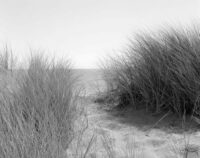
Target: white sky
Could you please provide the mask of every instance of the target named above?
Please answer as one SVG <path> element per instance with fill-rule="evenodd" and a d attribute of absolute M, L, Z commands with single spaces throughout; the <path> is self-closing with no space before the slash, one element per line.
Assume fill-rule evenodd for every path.
<path fill-rule="evenodd" d="M 199 17 L 200 13 L 200 5 L 199 0 L 0 0 L 0 44 L 8 43 L 13 49 L 18 56 L 25 56 L 29 55 L 28 48 L 37 48 L 56 52 L 56 56 L 61 57 L 70 57 L 76 68 L 96 68 L 100 57 L 114 53 L 114 50 L 118 50 L 125 46 L 127 42 L 127 38 L 139 29 L 150 28 L 165 24 L 173 25 L 179 23 L 187 23 Z"/>

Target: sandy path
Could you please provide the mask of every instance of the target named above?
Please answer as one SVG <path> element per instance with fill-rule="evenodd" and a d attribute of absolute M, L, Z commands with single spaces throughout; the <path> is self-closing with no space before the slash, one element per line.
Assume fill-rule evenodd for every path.
<path fill-rule="evenodd" d="M 180 152 L 183 148 L 185 140 L 190 140 L 190 144 L 200 145 L 200 133 L 198 132 L 191 134 L 186 134 L 186 137 L 184 139 L 184 134 L 179 134 L 171 133 L 164 131 L 160 129 L 153 129 L 146 131 L 140 129 L 136 126 L 123 123 L 120 122 L 118 117 L 111 115 L 103 110 L 99 109 L 99 105 L 94 103 L 90 103 L 87 108 L 88 114 L 89 125 L 89 129 L 95 133 L 102 138 L 106 137 L 110 142 L 113 157 L 128 157 L 133 158 L 137 157 L 142 158 L 172 158 L 185 157 L 181 156 Z M 102 154 L 101 148 L 105 148 L 105 145 L 99 145 L 100 144 L 104 144 L 99 141 L 98 142 L 99 147 L 96 151 L 97 154 L 99 150 L 99 157 L 102 157 L 101 152 Z M 197 158 L 195 157 L 200 157 L 197 152 L 194 152 L 189 154 L 188 158 L 192 157 Z"/>
<path fill-rule="evenodd" d="M 192 134 L 186 133 L 185 134 L 181 133 L 175 133 L 173 129 L 170 133 L 165 126 L 168 127 L 170 121 L 165 121 L 168 123 L 162 123 L 162 126 L 148 130 L 151 125 L 151 123 L 157 121 L 153 118 L 146 117 L 146 114 L 141 114 L 137 112 L 128 112 L 121 115 L 113 115 L 98 107 L 101 105 L 99 105 L 93 102 L 89 99 L 85 99 L 87 100 L 84 105 L 86 108 L 88 119 L 88 129 L 84 133 L 83 139 L 84 139 L 83 147 L 87 148 L 92 136 L 96 135 L 95 138 L 86 157 L 97 158 L 163 158 L 184 158 L 182 150 L 184 149 L 185 144 L 192 144 L 195 146 L 193 148 L 200 145 L 200 132 L 193 132 Z M 88 74 L 86 73 L 82 74 L 83 85 L 85 85 L 86 93 L 87 95 L 92 94 L 97 94 L 98 90 L 100 89 L 95 87 L 100 87 L 104 90 L 105 83 L 101 81 L 101 77 L 100 73 L 95 73 L 91 72 Z M 200 152 L 191 152 L 186 158 L 195 158 L 200 157 Z M 171 120 L 171 124 L 175 125 L 177 121 Z M 121 118 L 129 118 L 125 120 Z M 78 144 L 82 144 L 79 141 Z M 189 143 L 187 142 L 189 139 Z"/>

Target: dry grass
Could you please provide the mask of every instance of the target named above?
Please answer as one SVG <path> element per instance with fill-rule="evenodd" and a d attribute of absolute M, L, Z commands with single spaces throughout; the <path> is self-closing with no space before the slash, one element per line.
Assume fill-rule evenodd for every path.
<path fill-rule="evenodd" d="M 78 95 L 80 91 L 76 91 L 76 80 L 72 74 L 69 62 L 56 62 L 41 55 L 32 56 L 28 62 L 28 69 L 20 71 L 20 75 L 12 76 L 8 74 L 1 76 L 2 85 L 0 91 L 0 157 L 5 158 L 62 158 L 67 157 L 66 151 L 75 139 L 75 149 L 72 155 L 77 158 L 98 157 L 93 151 L 97 138 L 95 134 L 91 136 L 88 142 L 84 142 L 84 134 L 87 128 L 87 124 L 79 132 L 75 131 L 76 120 L 84 112 L 80 109 Z M 141 34 L 136 37 L 136 40 L 132 41 L 129 47 L 124 53 L 124 55 L 111 58 L 111 65 L 106 65 L 104 76 L 108 86 L 108 92 L 105 100 L 112 104 L 118 101 L 118 107 L 132 106 L 136 109 L 143 108 L 150 112 L 171 111 L 182 117 L 188 114 L 198 116 L 200 107 L 199 100 L 200 90 L 200 29 L 198 27 L 182 30 L 169 29 L 159 32 L 159 37 L 152 34 Z M 101 142 L 107 156 L 111 158 L 117 157 L 117 155 L 114 144 L 108 136 L 102 134 Z M 9 50 L 6 48 L 0 59 L 2 67 L 5 71 L 13 70 L 14 61 L 12 55 L 9 57 Z M 123 152 L 124 157 L 137 157 L 133 143 L 127 144 L 127 150 Z M 185 143 L 184 154 L 185 158 L 190 151 L 196 152 L 196 148 Z M 12 81 L 12 86 L 7 80 Z"/>
<path fill-rule="evenodd" d="M 20 78 L 15 79 L 15 87 L 10 89 L 8 85 L 1 89 L 0 96 L 0 157 L 11 158 L 51 158 L 60 158 L 65 155 L 65 151 L 72 140 L 74 131 L 73 125 L 77 115 L 77 95 L 75 91 L 72 91 L 75 82 L 68 63 L 51 61 L 40 55 L 32 56 L 31 57 L 28 64 L 28 70 L 23 71 Z"/>
<path fill-rule="evenodd" d="M 12 72 L 16 65 L 17 61 L 17 59 L 14 55 L 11 48 L 9 48 L 6 44 L 4 47 L 0 52 L 0 69 L 6 71 L 4 70 L 8 71 L 8 70 Z"/>
<path fill-rule="evenodd" d="M 131 106 L 136 109 L 143 108 L 147 110 L 147 111 L 159 113 L 161 111 L 167 111 L 169 110 L 175 113 L 179 116 L 186 114 L 192 115 L 193 114 L 199 115 L 200 103 L 199 105 L 200 87 L 200 28 L 196 26 L 194 27 L 180 29 L 168 28 L 154 33 L 148 34 L 143 33 L 136 36 L 135 39 L 130 42 L 128 49 L 124 51 L 122 56 L 114 57 L 110 58 L 110 64 L 107 64 L 105 73 L 107 77 L 106 81 L 111 89 L 115 94 L 115 98 L 118 98 L 119 102 L 118 106 L 121 107 Z"/>

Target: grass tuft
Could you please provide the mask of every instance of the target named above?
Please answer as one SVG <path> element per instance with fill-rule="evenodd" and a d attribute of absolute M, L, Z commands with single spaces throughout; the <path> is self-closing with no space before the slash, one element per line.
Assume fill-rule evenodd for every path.
<path fill-rule="evenodd" d="M 179 29 L 169 28 L 153 33 L 148 34 L 142 33 L 136 35 L 134 40 L 131 40 L 128 49 L 124 51 L 122 56 L 115 57 L 111 57 L 105 71 L 106 81 L 112 92 L 115 92 L 115 96 L 119 99 L 118 107 L 133 107 L 137 109 L 143 108 L 150 112 L 157 113 L 164 111 L 171 111 L 175 113 L 179 116 L 183 116 L 184 114 L 193 115 L 191 114 L 199 115 L 200 104 L 199 100 L 200 92 L 200 29 L 197 25 L 193 27 Z"/>
<path fill-rule="evenodd" d="M 43 56 L 41 55 L 36 55 L 31 57 L 28 63 L 28 69 L 20 72 L 20 78 L 15 79 L 15 87 L 10 89 L 8 84 L 5 88 L 0 90 L 0 157 L 11 158 L 60 158 L 64 156 L 65 152 L 73 138 L 74 129 L 73 129 L 77 114 L 77 101 L 76 94 L 73 90 L 75 81 L 72 74 L 68 63 L 51 61 Z"/>

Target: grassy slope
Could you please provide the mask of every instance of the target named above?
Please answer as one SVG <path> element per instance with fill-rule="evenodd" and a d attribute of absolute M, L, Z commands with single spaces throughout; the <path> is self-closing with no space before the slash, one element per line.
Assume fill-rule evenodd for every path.
<path fill-rule="evenodd" d="M 186 113 L 190 115 L 194 114 L 198 115 L 200 106 L 199 102 L 200 90 L 200 27 L 193 27 L 185 29 L 178 29 L 170 28 L 149 34 L 142 33 L 137 35 L 130 43 L 128 49 L 124 51 L 122 56 L 118 57 L 112 57 L 106 65 L 107 84 L 111 87 L 112 94 L 114 98 L 118 98 L 118 105 L 122 107 L 131 106 L 137 109 L 140 108 L 144 108 L 148 111 L 155 112 L 166 111 L 170 110 L 181 116 Z M 111 85 L 114 83 L 115 86 Z"/>

